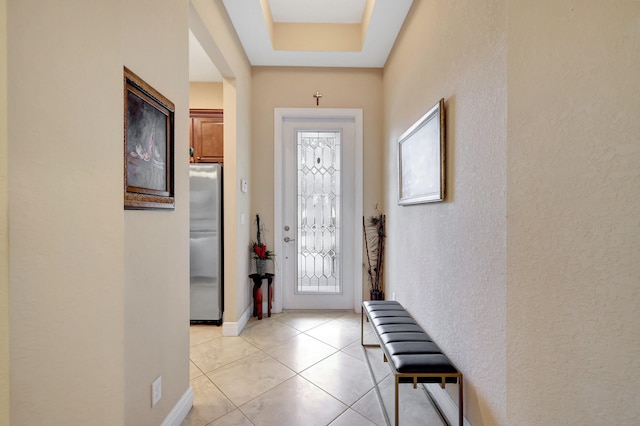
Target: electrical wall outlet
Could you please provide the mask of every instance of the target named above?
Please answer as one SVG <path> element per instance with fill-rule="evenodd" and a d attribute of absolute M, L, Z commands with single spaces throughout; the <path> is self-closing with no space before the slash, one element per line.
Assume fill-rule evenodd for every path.
<path fill-rule="evenodd" d="M 396 299 L 396 294 L 394 291 L 392 294 L 392 300 L 395 301 Z"/>
<path fill-rule="evenodd" d="M 152 407 L 156 405 L 159 401 L 161 399 L 162 393 L 162 387 L 161 376 L 160 376 L 152 383 L 151 388 L 151 405 Z"/>

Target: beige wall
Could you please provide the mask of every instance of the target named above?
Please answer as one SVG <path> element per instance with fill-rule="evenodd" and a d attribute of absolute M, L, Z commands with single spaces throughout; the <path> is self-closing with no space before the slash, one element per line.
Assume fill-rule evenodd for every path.
<path fill-rule="evenodd" d="M 586 2 L 546 0 L 538 2 L 511 1 L 508 10 L 508 69 L 507 244 L 509 248 L 507 260 L 507 360 L 508 424 L 529 425 L 554 424 L 601 424 L 634 425 L 640 423 L 640 335 L 637 330 L 640 322 L 640 145 L 640 3 L 634 1 Z"/>
<path fill-rule="evenodd" d="M 10 203 L 11 403 L 11 424 L 113 424 L 160 424 L 188 388 L 188 177 L 187 173 L 188 155 L 188 4 L 185 0 L 160 7 L 151 0 L 121 2 L 69 2 L 63 8 L 43 0 L 12 1 L 9 5 L 9 152 Z M 176 211 L 123 211 L 122 161 L 123 65 L 127 66 L 176 104 Z M 163 396 L 157 407 L 150 408 L 150 383 L 160 374 L 163 379 Z"/>
<path fill-rule="evenodd" d="M 387 210 L 389 214 L 388 267 L 389 291 L 393 291 L 465 374 L 466 417 L 475 425 L 606 424 L 636 424 L 640 416 L 637 398 L 640 370 L 637 324 L 640 316 L 640 242 L 639 205 L 640 124 L 638 120 L 640 60 L 638 53 L 640 6 L 637 2 L 598 3 L 549 0 L 542 2 L 467 1 L 462 3 L 416 2 L 384 71 Z M 444 203 L 397 208 L 396 148 L 398 136 L 441 97 L 446 98 L 447 130 L 447 199 Z"/>
<path fill-rule="evenodd" d="M 8 426 L 10 417 L 9 397 L 10 393 L 9 382 L 9 312 L 8 229 L 8 190 L 7 171 L 8 163 L 7 134 L 7 55 L 6 0 L 0 0 L 0 426 Z"/>
<path fill-rule="evenodd" d="M 465 414 L 473 425 L 506 424 L 505 266 L 506 114 L 506 11 L 504 2 L 470 0 L 461 2 L 416 1 L 384 70 L 384 78 L 386 210 L 388 214 L 387 265 L 387 297 L 395 294 L 465 375 Z M 441 98 L 445 99 L 447 147 L 446 152 L 446 202 L 401 207 L 397 206 L 397 138 Z"/>
<path fill-rule="evenodd" d="M 209 82 L 189 82 L 189 107 L 197 109 L 223 109 L 223 83 Z"/>
<path fill-rule="evenodd" d="M 160 7 L 150 0 L 136 0 L 126 4 L 103 2 L 89 6 L 80 1 L 62 9 L 42 0 L 28 0 L 9 4 L 9 114 L 10 188 L 0 178 L 0 200 L 5 207 L 9 201 L 11 262 L 9 270 L 10 300 L 11 424 L 161 424 L 188 389 L 189 307 L 188 260 L 188 47 L 189 3 L 185 0 Z M 174 211 L 123 211 L 122 146 L 122 122 L 122 65 L 126 65 L 175 104 L 175 173 L 176 207 Z M 236 211 L 249 211 L 249 198 L 238 196 L 236 175 L 249 173 L 250 69 L 230 26 L 221 2 L 202 2 L 219 44 L 228 78 L 223 91 L 232 94 L 222 107 L 231 112 L 225 131 L 230 159 L 225 186 L 230 202 L 226 204 L 228 245 L 233 247 L 236 235 L 248 240 L 248 226 L 237 226 Z M 246 246 L 242 244 L 242 256 L 228 256 L 229 316 L 235 319 L 248 305 Z M 150 408 L 150 383 L 162 375 L 162 398 L 156 407 Z M 2 386 L 0 396 L 8 395 L 8 386 Z M 174 58 L 167 67 L 166 56 Z M 7 248 L 5 232 L 1 243 Z M 7 335 L 0 327 L 0 339 Z M 3 249 L 1 261 L 8 259 Z"/>
<path fill-rule="evenodd" d="M 9 163 L 10 299 L 11 424 L 97 424 L 124 424 L 124 221 L 122 186 L 122 4 L 110 2 L 88 3 L 80 1 L 69 2 L 64 8 L 45 0 L 9 1 L 8 8 Z"/>
<path fill-rule="evenodd" d="M 250 143 L 251 131 L 251 68 L 221 1 L 199 0 L 192 0 L 190 25 L 192 30 L 224 77 L 223 85 L 224 133 L 224 151 L 225 155 L 224 170 L 224 274 L 225 303 L 224 322 L 232 328 L 224 328 L 224 332 L 238 329 L 232 325 L 241 322 L 242 318 L 248 319 L 247 314 L 251 302 L 248 279 L 249 267 L 247 249 L 249 238 L 249 223 L 247 219 L 250 207 L 250 194 L 240 192 L 240 179 L 251 179 L 250 159 L 251 155 Z"/>
<path fill-rule="evenodd" d="M 126 66 L 175 104 L 175 211 L 124 211 L 124 297 L 125 425 L 160 424 L 189 387 L 189 234 L 188 219 L 189 215 L 188 152 L 189 142 L 188 47 L 188 0 L 168 2 L 161 8 L 155 0 L 138 0 L 126 3 L 126 11 L 123 15 L 123 39 L 129 41 L 123 44 L 122 60 Z M 152 409 L 150 401 L 150 385 L 158 376 L 162 376 L 162 400 Z M 171 66 L 167 66 L 167 57 L 171 58 Z"/>
<path fill-rule="evenodd" d="M 364 130 L 363 156 L 364 172 L 363 209 L 365 217 L 375 214 L 376 202 L 382 207 L 382 187 L 383 177 L 381 172 L 382 160 L 382 69 L 372 69 L 299 68 L 295 67 L 253 67 L 253 126 L 252 164 L 253 178 L 249 184 L 252 196 L 252 209 L 250 220 L 253 225 L 255 214 L 260 214 L 261 221 L 270 232 L 266 234 L 268 247 L 273 247 L 274 205 L 274 139 L 274 107 L 295 108 L 307 108 L 316 107 L 315 92 L 320 91 L 322 95 L 319 108 L 363 108 Z M 363 288 L 368 292 L 368 283 Z"/>

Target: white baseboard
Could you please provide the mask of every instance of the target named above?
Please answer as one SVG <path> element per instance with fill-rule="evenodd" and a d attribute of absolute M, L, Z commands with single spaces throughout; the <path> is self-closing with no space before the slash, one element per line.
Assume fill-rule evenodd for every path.
<path fill-rule="evenodd" d="M 189 387 L 162 423 L 162 426 L 180 426 L 184 420 L 187 416 L 193 404 L 194 395 L 193 392 L 193 388 Z"/>
<path fill-rule="evenodd" d="M 238 322 L 229 322 L 223 321 L 222 328 L 222 336 L 239 336 L 242 331 L 246 325 L 249 319 L 252 312 L 252 306 L 250 305 L 243 314 L 240 318 Z"/>
<path fill-rule="evenodd" d="M 439 384 L 433 383 L 426 383 L 424 386 L 436 403 L 450 425 L 458 425 L 459 415 L 458 406 L 451 397 Z M 471 426 L 465 417 L 464 420 L 464 426 Z"/>

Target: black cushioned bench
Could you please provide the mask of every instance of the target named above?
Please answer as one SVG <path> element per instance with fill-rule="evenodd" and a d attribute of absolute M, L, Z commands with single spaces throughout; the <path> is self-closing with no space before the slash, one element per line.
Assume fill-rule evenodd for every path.
<path fill-rule="evenodd" d="M 364 301 L 361 318 L 361 346 L 380 346 L 384 354 L 384 361 L 388 363 L 395 378 L 395 425 L 399 426 L 399 408 L 398 387 L 400 383 L 412 383 L 415 389 L 418 383 L 439 383 L 443 389 L 447 383 L 458 383 L 459 415 L 459 425 L 463 425 L 463 379 L 462 374 L 402 306 L 398 301 Z M 364 326 L 365 316 L 372 325 L 379 344 L 364 344 Z"/>

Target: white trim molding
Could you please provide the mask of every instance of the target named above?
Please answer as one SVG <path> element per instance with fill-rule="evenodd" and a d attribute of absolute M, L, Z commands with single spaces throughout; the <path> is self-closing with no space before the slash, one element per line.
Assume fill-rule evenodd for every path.
<path fill-rule="evenodd" d="M 180 426 L 187 416 L 190 410 L 193 405 L 194 395 L 193 390 L 190 386 L 186 391 L 162 423 L 161 426 Z"/>
<path fill-rule="evenodd" d="M 240 318 L 238 322 L 223 322 L 222 329 L 222 335 L 225 336 L 235 337 L 239 335 L 246 325 L 249 319 L 252 312 L 252 305 L 251 303 Z"/>

